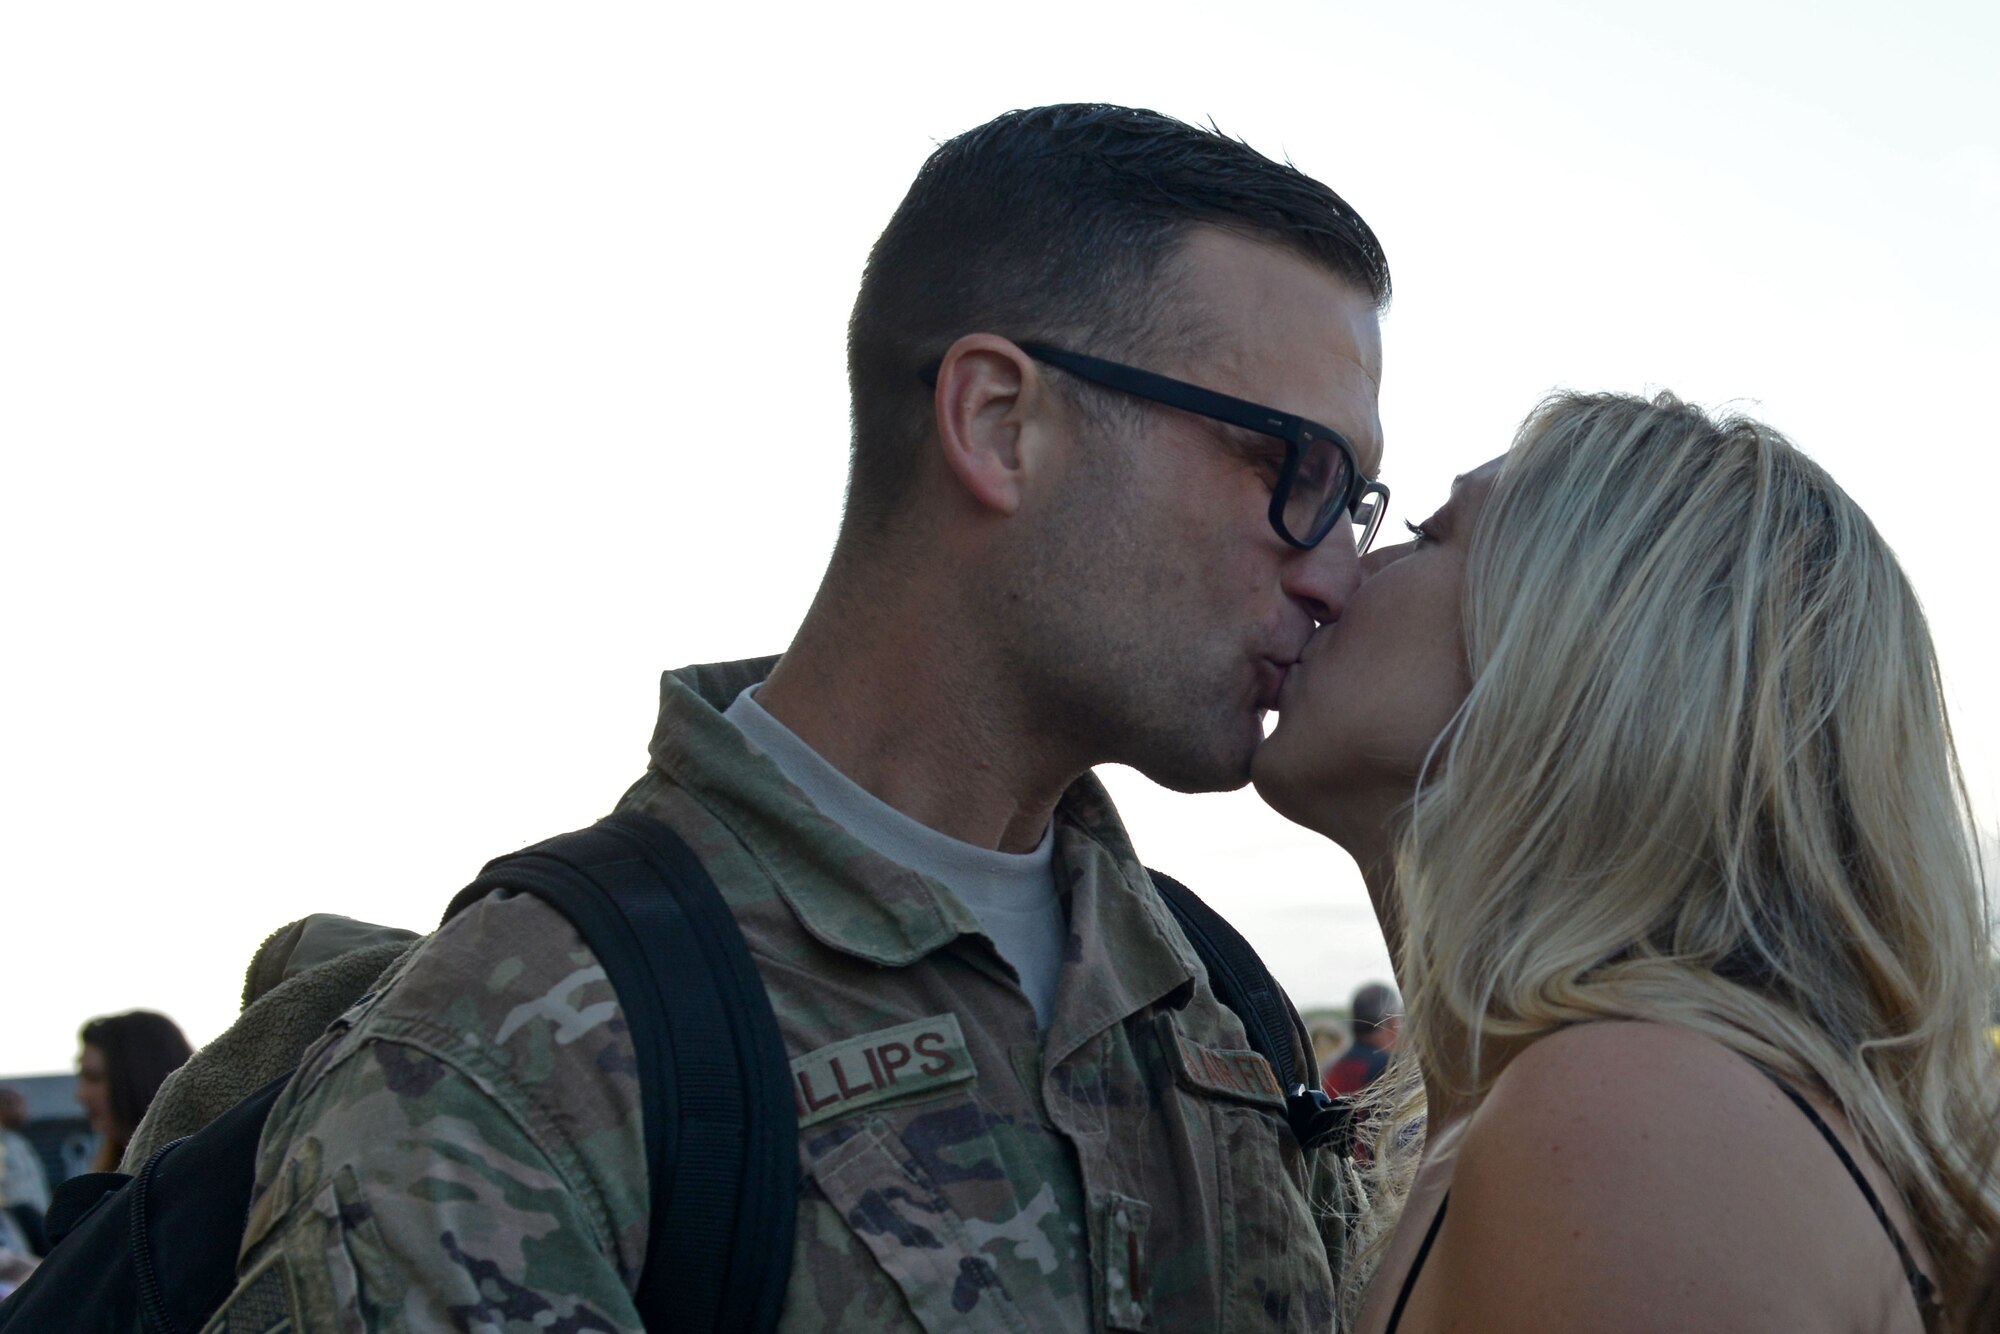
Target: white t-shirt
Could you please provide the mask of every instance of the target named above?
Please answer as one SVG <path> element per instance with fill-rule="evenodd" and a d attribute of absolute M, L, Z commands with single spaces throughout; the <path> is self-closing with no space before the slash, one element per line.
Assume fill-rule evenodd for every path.
<path fill-rule="evenodd" d="M 1034 851 L 1010 855 L 954 839 L 889 806 L 848 778 L 770 714 L 755 700 L 756 685 L 740 693 L 724 714 L 822 812 L 875 851 L 948 887 L 973 913 L 1003 959 L 1014 968 L 1044 1032 L 1052 1014 L 1067 931 L 1066 915 L 1054 882 L 1053 822 Z"/>

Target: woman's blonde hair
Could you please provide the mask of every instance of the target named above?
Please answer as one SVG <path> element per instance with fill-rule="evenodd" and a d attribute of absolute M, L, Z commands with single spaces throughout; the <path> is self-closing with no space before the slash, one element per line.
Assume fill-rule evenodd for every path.
<path fill-rule="evenodd" d="M 1983 883 L 1928 630 L 1917 599 L 1883 540 L 1852 500 L 1775 431 L 1738 416 L 1715 419 L 1673 398 L 1566 394 L 1547 399 L 1525 422 L 1477 521 L 1467 554 L 1463 621 L 1473 689 L 1435 750 L 1397 849 L 1406 931 L 1398 965 L 1409 1002 L 1398 1081 L 1377 1095 L 1373 1226 L 1348 1295 L 1356 1298 L 1413 1176 L 1425 1078 L 1459 1097 L 1482 1098 L 1500 1072 L 1490 1055 L 1578 1022 L 1648 1019 L 1704 1033 L 1797 1085 L 1824 1089 L 1895 1182 L 1930 1250 L 1947 1303 L 1962 1300 L 2000 1220 L 1987 1163 L 1993 1105 L 1987 1020 L 1991 983 Z"/>

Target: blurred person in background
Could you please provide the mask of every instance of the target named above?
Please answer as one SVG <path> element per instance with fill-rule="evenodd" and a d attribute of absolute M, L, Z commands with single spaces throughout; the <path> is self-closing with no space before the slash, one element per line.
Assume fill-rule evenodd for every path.
<path fill-rule="evenodd" d="M 50 1192 L 46 1174 L 38 1154 L 22 1133 L 29 1120 L 25 1098 L 16 1088 L 0 1086 L 0 1205 L 10 1209 L 25 1207 L 44 1213 L 48 1207 Z"/>
<path fill-rule="evenodd" d="M 81 1029 L 76 1096 L 101 1144 L 91 1167 L 93 1171 L 117 1171 L 128 1142 L 165 1078 L 188 1059 L 193 1050 L 177 1025 L 170 1018 L 152 1011 L 139 1010 L 90 1020 Z"/>
<path fill-rule="evenodd" d="M 1386 983 L 1369 983 L 1355 991 L 1350 1004 L 1351 1044 L 1326 1067 L 1322 1079 L 1323 1089 L 1331 1096 L 1354 1095 L 1373 1083 L 1385 1070 L 1402 1026 L 1402 1004 L 1400 996 Z"/>
<path fill-rule="evenodd" d="M 0 1299 L 4 1299 L 25 1281 L 38 1266 L 39 1262 L 25 1237 L 4 1211 L 0 1211 Z"/>
<path fill-rule="evenodd" d="M 21 1255 L 38 1256 L 47 1251 L 45 1216 L 51 1198 L 45 1169 L 33 1147 L 21 1132 L 29 1121 L 26 1101 L 18 1089 L 0 1086 L 0 1245 Z M 19 1266 L 0 1265 L 0 1279 L 19 1271 Z"/>

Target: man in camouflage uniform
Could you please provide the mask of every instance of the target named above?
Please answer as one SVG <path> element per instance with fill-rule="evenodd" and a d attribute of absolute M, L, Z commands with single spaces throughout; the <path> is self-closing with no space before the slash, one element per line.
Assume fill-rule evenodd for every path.
<path fill-rule="evenodd" d="M 1285 1126 L 1282 1096 L 1141 869 L 1092 765 L 1119 761 L 1185 791 L 1240 787 L 1283 678 L 1315 624 L 1334 618 L 1359 578 L 1354 521 L 1381 453 L 1376 397 L 1387 270 L 1368 228 L 1327 188 L 1230 140 L 1147 112 L 1077 105 L 1008 114 L 939 148 L 872 253 L 850 330 L 854 467 L 842 533 L 818 599 L 784 658 L 669 672 L 647 772 L 620 804 L 666 821 L 698 854 L 736 913 L 780 1020 L 800 1116 L 797 1236 L 783 1330 L 1329 1330 L 1341 1200 L 1331 1154 L 1302 1155 Z M 576 931 L 536 897 L 494 896 L 456 916 L 316 1044 L 267 1124 L 236 1291 L 212 1329 L 632 1330 L 650 1212 L 634 1051 L 615 996 Z M 1069 357 L 1063 349 L 1133 365 L 1274 409 L 1233 408 Z M 1017 874 L 1049 892 L 995 905 L 976 886 Z M 746 501 L 774 481 L 745 437 Z"/>

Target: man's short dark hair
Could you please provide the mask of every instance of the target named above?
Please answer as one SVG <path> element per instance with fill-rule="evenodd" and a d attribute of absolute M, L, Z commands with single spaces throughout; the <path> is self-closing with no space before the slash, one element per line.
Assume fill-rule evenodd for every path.
<path fill-rule="evenodd" d="M 1402 1013 L 1401 1001 L 1394 989 L 1383 983 L 1371 983 L 1358 988 L 1351 999 L 1350 1018 L 1351 1029 L 1356 1041 L 1378 1032 L 1391 1017 Z"/>
<path fill-rule="evenodd" d="M 1352 283 L 1381 307 L 1391 294 L 1387 263 L 1369 226 L 1336 193 L 1292 166 L 1266 158 L 1238 140 L 1146 110 L 1098 104 L 1065 104 L 1010 112 L 942 144 L 925 163 L 870 255 L 849 327 L 849 371 L 854 426 L 847 523 L 878 534 L 903 507 L 917 474 L 919 450 L 931 427 L 930 398 L 918 376 L 958 338 L 972 331 L 1064 343 L 1101 356 L 1135 359 L 1199 341 L 1202 332 L 1169 307 L 1160 271 L 1193 225 L 1208 224 L 1281 245 Z"/>

